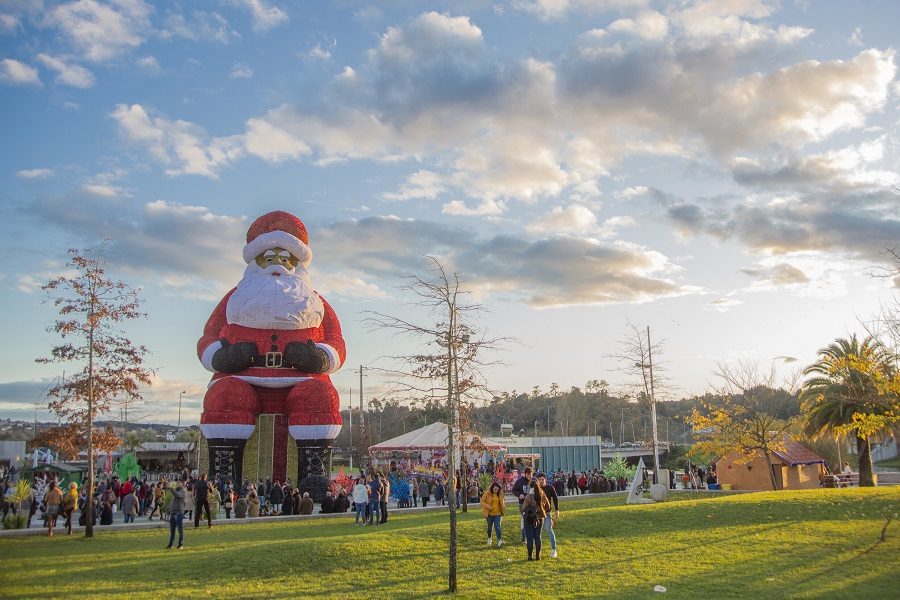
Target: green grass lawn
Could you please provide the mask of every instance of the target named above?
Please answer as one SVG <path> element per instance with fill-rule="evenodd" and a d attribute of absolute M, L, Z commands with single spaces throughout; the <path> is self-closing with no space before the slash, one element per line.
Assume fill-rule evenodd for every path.
<path fill-rule="evenodd" d="M 516 519 L 508 518 L 503 525 L 506 548 L 487 547 L 480 510 L 460 516 L 459 597 L 467 598 L 565 597 L 570 598 L 648 598 L 657 584 L 669 589 L 661 598 L 735 598 L 828 597 L 895 598 L 900 584 L 900 520 L 891 522 L 884 543 L 878 540 L 887 515 L 900 512 L 900 487 L 721 495 L 678 495 L 663 504 L 626 506 L 622 496 L 566 502 L 558 525 L 560 559 L 526 563 Z M 267 523 L 186 530 L 186 548 L 181 551 L 164 551 L 168 533 L 158 529 L 100 533 L 91 541 L 79 536 L 0 538 L 0 597 L 11 599 L 49 597 L 210 598 L 348 597 L 389 598 L 429 598 L 444 592 L 447 578 L 447 513 L 393 515 L 385 527 L 353 527 L 352 518 Z"/>

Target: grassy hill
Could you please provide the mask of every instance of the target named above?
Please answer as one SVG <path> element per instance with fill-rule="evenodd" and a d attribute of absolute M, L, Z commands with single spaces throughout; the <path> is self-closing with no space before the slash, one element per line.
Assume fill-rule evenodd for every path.
<path fill-rule="evenodd" d="M 900 512 L 900 488 L 870 488 L 725 495 L 681 495 L 657 505 L 625 506 L 622 496 L 565 502 L 558 525 L 560 559 L 526 563 L 516 518 L 506 518 L 503 529 L 507 547 L 486 547 L 480 510 L 461 516 L 459 598 L 563 597 L 568 598 L 648 598 L 657 584 L 668 588 L 659 598 L 751 598 L 814 597 L 893 598 L 900 587 L 900 521 L 889 525 L 885 542 L 879 541 L 887 516 Z M 274 522 L 186 530 L 186 549 L 166 551 L 167 532 L 152 530 L 100 533 L 92 541 L 75 536 L 0 538 L 0 596 L 5 598 L 125 596 L 129 598 L 271 598 L 313 595 L 319 597 L 430 598 L 446 590 L 446 512 L 393 516 L 385 527 L 354 527 L 351 518 Z"/>

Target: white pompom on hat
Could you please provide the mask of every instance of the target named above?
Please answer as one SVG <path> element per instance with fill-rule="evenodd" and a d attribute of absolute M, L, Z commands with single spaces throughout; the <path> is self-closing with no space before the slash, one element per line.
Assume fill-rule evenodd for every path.
<path fill-rule="evenodd" d="M 300 219 L 289 213 L 282 211 L 274 211 L 259 217 L 253 222 L 248 230 L 246 239 L 247 243 L 243 250 L 243 258 L 248 264 L 265 251 L 278 247 L 288 250 L 304 265 L 308 265 L 312 258 L 312 252 L 308 245 L 308 236 L 306 228 Z"/>

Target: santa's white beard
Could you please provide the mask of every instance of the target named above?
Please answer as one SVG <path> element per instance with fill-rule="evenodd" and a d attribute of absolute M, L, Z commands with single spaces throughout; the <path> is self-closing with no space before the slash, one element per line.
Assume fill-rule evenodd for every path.
<path fill-rule="evenodd" d="M 293 330 L 317 327 L 321 324 L 324 314 L 323 302 L 312 287 L 308 273 L 302 265 L 298 265 L 294 273 L 290 273 L 280 265 L 273 265 L 264 270 L 254 262 L 250 262 L 245 270 L 244 276 L 229 299 L 226 308 L 227 323 L 260 329 Z M 278 271 L 279 276 L 271 275 Z"/>

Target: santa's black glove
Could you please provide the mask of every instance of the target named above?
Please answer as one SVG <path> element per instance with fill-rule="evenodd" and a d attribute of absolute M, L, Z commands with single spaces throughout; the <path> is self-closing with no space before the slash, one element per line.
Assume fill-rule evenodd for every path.
<path fill-rule="evenodd" d="M 242 371 L 254 365 L 258 352 L 257 345 L 252 342 L 239 342 L 231 345 L 227 340 L 220 340 L 222 347 L 215 352 L 212 358 L 212 365 L 214 370 L 218 372 L 234 373 Z"/>
<path fill-rule="evenodd" d="M 286 345 L 283 355 L 283 361 L 285 365 L 296 370 L 309 373 L 323 373 L 327 371 L 328 367 L 328 356 L 324 351 L 317 347 L 311 339 L 305 343 L 297 342 L 291 342 Z"/>

